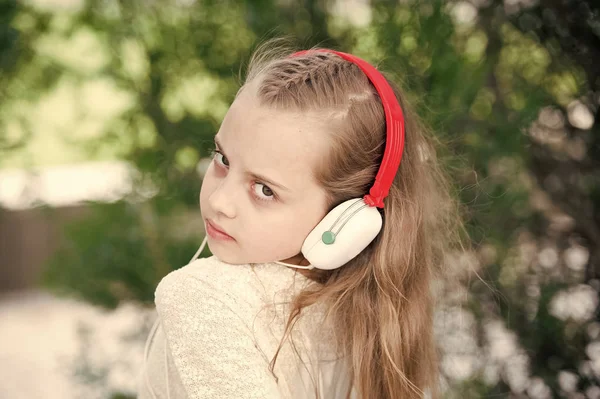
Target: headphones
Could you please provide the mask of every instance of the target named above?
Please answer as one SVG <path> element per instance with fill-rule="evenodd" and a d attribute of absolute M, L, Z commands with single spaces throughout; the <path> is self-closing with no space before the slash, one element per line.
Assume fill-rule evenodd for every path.
<path fill-rule="evenodd" d="M 405 135 L 404 116 L 393 90 L 381 73 L 367 62 L 353 55 L 328 49 L 316 49 L 296 52 L 289 57 L 296 57 L 312 52 L 321 52 L 332 53 L 357 65 L 369 79 L 376 89 L 384 108 L 386 121 L 386 148 L 375 181 L 368 194 L 361 198 L 354 198 L 343 202 L 331 210 L 315 227 L 305 239 L 301 249 L 302 254 L 309 262 L 310 266 L 301 266 L 278 262 L 273 263 L 301 269 L 311 269 L 332 270 L 341 267 L 360 253 L 373 241 L 380 231 L 383 223 L 381 213 L 375 208 L 384 208 L 383 200 L 388 194 L 398 169 L 403 153 Z M 199 255 L 207 241 L 206 237 L 192 261 Z"/>

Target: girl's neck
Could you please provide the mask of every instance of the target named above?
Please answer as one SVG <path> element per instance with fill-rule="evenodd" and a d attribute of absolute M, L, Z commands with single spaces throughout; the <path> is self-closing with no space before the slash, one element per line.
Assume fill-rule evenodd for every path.
<path fill-rule="evenodd" d="M 298 269 L 291 267 L 288 268 L 293 269 L 307 278 L 318 283 L 323 283 L 324 278 L 326 277 L 327 271 L 324 271 L 316 269 L 309 270 L 305 269 Z M 307 266 L 311 263 L 300 253 L 290 258 L 283 261 L 282 262 L 300 266 Z"/>

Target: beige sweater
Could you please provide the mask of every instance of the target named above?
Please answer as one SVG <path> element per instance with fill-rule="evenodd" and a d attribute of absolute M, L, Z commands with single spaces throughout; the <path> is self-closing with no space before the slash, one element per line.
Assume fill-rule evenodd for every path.
<path fill-rule="evenodd" d="M 138 398 L 240 399 L 245 398 L 316 398 L 315 389 L 321 399 L 344 399 L 351 384 L 343 359 L 336 358 L 332 331 L 323 321 L 323 310 L 317 306 L 307 308 L 294 329 L 293 339 L 303 363 L 287 340 L 280 353 L 274 370 L 278 380 L 269 371 L 269 363 L 276 351 L 287 321 L 289 300 L 310 281 L 295 270 L 273 263 L 253 265 L 231 265 L 212 257 L 197 260 L 186 266 L 167 275 L 158 285 L 155 296 L 158 319 L 147 341 L 147 360 L 140 374 Z M 353 391 L 351 398 L 357 397 Z"/>

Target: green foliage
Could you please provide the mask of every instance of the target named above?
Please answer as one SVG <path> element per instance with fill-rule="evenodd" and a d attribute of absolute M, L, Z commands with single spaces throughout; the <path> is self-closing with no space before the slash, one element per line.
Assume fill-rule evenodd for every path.
<path fill-rule="evenodd" d="M 113 309 L 123 300 L 132 300 L 153 303 L 154 297 L 154 290 L 160 279 L 170 272 L 186 264 L 197 249 L 197 241 L 190 237 L 181 238 L 164 230 L 173 230 L 169 222 L 162 221 L 156 217 L 155 210 L 160 208 L 168 200 L 156 198 L 149 203 L 136 205 L 123 201 L 111 204 L 88 203 L 92 215 L 82 221 L 72 223 L 65 230 L 65 234 L 69 241 L 51 260 L 43 277 L 43 283 L 59 293 L 74 294 L 89 302 Z"/>

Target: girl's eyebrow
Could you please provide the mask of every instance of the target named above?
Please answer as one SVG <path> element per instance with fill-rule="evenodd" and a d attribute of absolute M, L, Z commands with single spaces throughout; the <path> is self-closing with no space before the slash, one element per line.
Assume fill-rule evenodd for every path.
<path fill-rule="evenodd" d="M 246 171 L 246 174 L 253 179 L 269 185 L 274 186 L 282 190 L 287 191 L 291 191 L 288 188 L 264 176 L 251 172 Z M 223 155 L 227 157 L 226 153 L 221 144 L 217 136 L 215 136 L 214 139 L 215 145 L 219 151 L 223 153 Z"/>

